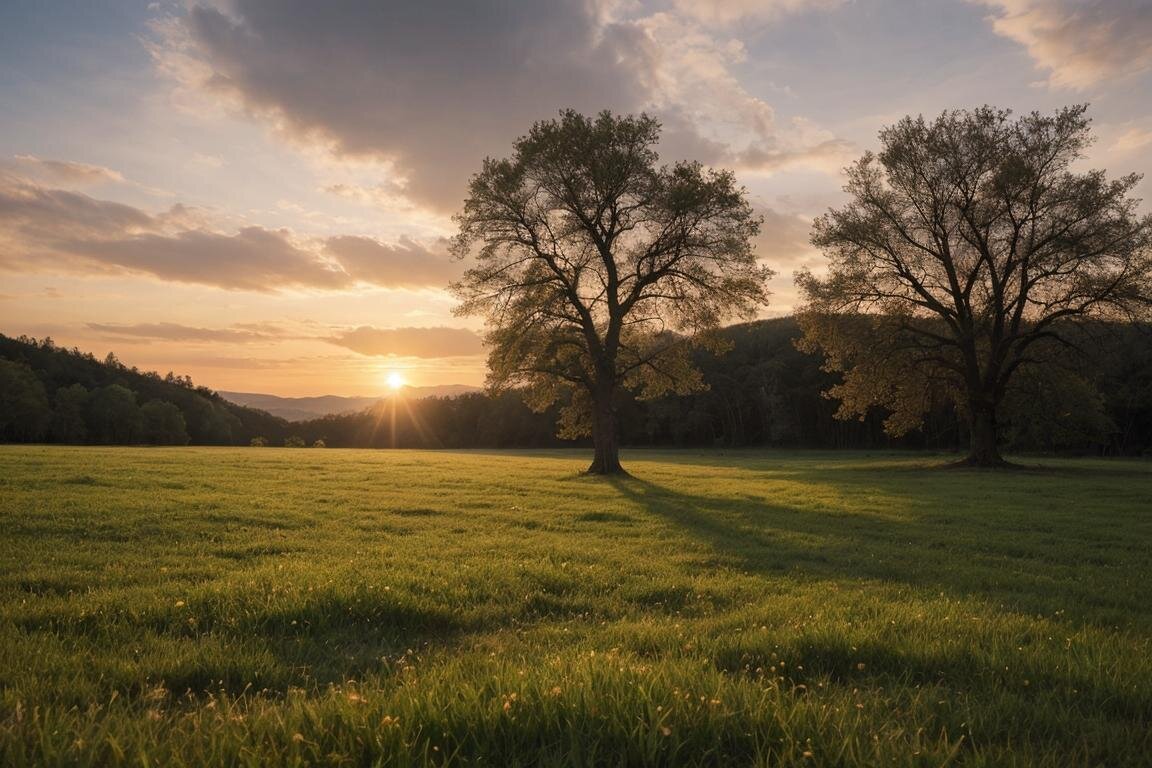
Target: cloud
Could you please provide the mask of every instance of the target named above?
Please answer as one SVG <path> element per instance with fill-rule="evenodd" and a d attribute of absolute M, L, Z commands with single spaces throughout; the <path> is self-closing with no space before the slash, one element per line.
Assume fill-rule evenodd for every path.
<path fill-rule="evenodd" d="M 261 291 L 296 287 L 330 289 L 349 288 L 355 281 L 337 265 L 327 262 L 312 252 L 296 245 L 287 230 L 270 230 L 252 225 L 232 234 L 189 230 L 170 235 L 148 233 L 125 238 L 69 243 L 70 252 L 88 257 L 97 262 L 174 281 L 200 284 L 230 289 Z"/>
<path fill-rule="evenodd" d="M 411 197 L 451 210 L 463 199 L 467 175 L 477 170 L 484 155 L 502 151 L 535 120 L 550 117 L 567 105 L 586 111 L 625 109 L 639 100 L 639 86 L 629 64 L 628 29 L 601 30 L 579 3 L 557 0 L 526 3 L 477 2 L 378 3 L 373 0 L 349 0 L 321 9 L 311 0 L 236 0 L 232 14 L 204 5 L 193 6 L 178 28 L 184 39 L 168 37 L 161 59 L 184 57 L 180 71 L 202 79 L 201 86 L 236 99 L 249 111 L 271 118 L 284 132 L 300 140 L 327 142 L 339 154 L 394 160 Z"/>
<path fill-rule="evenodd" d="M 481 336 L 471 330 L 447 327 L 416 327 L 381 329 L 368 326 L 362 326 L 326 339 L 330 343 L 346 348 L 364 355 L 432 358 L 474 356 L 484 353 Z"/>
<path fill-rule="evenodd" d="M 811 220 L 799 215 L 783 213 L 770 209 L 758 209 L 756 213 L 762 217 L 763 221 L 760 233 L 754 242 L 757 257 L 779 273 L 789 270 L 803 262 L 819 256 L 819 251 L 810 244 Z"/>
<path fill-rule="evenodd" d="M 87 327 L 92 330 L 112 336 L 132 339 L 192 342 L 229 343 L 243 344 L 280 338 L 282 334 L 236 328 L 228 329 L 214 329 L 193 327 L 170 323 L 142 323 L 127 325 L 88 323 Z"/>
<path fill-rule="evenodd" d="M 1123 152 L 1130 152 L 1152 144 L 1152 130 L 1145 129 L 1138 127 L 1131 127 L 1113 141 L 1112 149 Z"/>
<path fill-rule="evenodd" d="M 769 22 L 787 16 L 815 10 L 828 10 L 844 4 L 847 0 L 674 0 L 675 9 L 683 15 L 710 26 L 726 26 L 749 21 Z"/>
<path fill-rule="evenodd" d="M 366 282 L 396 287 L 417 288 L 432 286 L 443 287 L 463 274 L 463 263 L 448 256 L 445 242 L 439 242 L 436 249 L 431 249 L 412 239 L 404 237 L 394 244 L 383 243 L 371 238 L 358 236 L 337 236 L 326 239 L 325 253 L 340 263 L 345 271 L 353 277 Z"/>
<path fill-rule="evenodd" d="M 323 191 L 336 196 L 372 206 L 393 210 L 411 210 L 415 207 L 405 198 L 403 185 L 394 182 L 370 186 L 342 183 L 331 184 L 323 187 Z"/>
<path fill-rule="evenodd" d="M 483 157 L 507 155 L 514 139 L 538 120 L 554 117 L 562 107 L 586 113 L 651 111 L 666 123 L 665 155 L 768 171 L 795 164 L 840 168 L 827 157 L 842 152 L 844 144 L 802 122 L 778 125 L 770 105 L 746 91 L 730 70 L 744 55 L 740 42 L 708 33 L 698 21 L 672 13 L 645 14 L 639 4 L 550 0 L 523 3 L 483 0 L 468 2 L 379 3 L 374 0 L 347 0 L 320 8 L 311 0 L 234 0 L 226 9 L 195 3 L 186 14 L 157 26 L 159 38 L 152 47 L 157 66 L 183 88 L 199 89 L 269 122 L 294 141 L 324 146 L 338 156 L 370 159 L 388 170 L 389 183 L 377 190 L 334 188 L 330 192 L 392 203 L 397 195 L 440 211 L 456 210 L 464 198 L 468 176 L 479 170 Z M 771 5 L 791 13 L 806 4 L 797 0 L 779 0 Z M 708 18 L 732 16 L 718 5 Z"/>
<path fill-rule="evenodd" d="M 79 273 L 133 273 L 149 275 L 159 279 L 232 289 L 267 292 L 287 288 L 338 290 L 362 284 L 402 288 L 443 288 L 461 269 L 443 253 L 406 238 L 390 245 L 367 237 L 338 236 L 322 240 L 300 238 L 289 230 L 247 226 L 231 232 L 215 231 L 202 213 L 179 204 L 160 214 L 66 190 L 45 188 L 29 180 L 0 173 L 0 267 L 13 271 L 28 272 L 60 270 Z"/>
<path fill-rule="evenodd" d="M 41 177 L 54 182 L 69 184 L 123 183 L 125 180 L 122 174 L 106 167 L 79 162 L 44 159 L 29 155 L 16 155 L 15 160 Z"/>
<path fill-rule="evenodd" d="M 1152 67 L 1152 16 L 1146 0 L 1096 0 L 1090 3 L 1079 0 L 970 0 L 995 9 L 989 18 L 996 33 L 1023 45 L 1039 67 L 1051 71 L 1047 82 L 1053 87 L 1084 89 L 1107 79 L 1144 72 Z"/>

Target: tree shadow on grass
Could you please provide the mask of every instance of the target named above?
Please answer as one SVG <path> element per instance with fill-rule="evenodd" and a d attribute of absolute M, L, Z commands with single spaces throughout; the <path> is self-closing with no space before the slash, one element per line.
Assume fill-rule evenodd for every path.
<path fill-rule="evenodd" d="M 912 506 L 891 517 L 840 510 L 800 509 L 753 495 L 705 495 L 662 486 L 633 476 L 609 481 L 624 499 L 709 546 L 719 560 L 751 573 L 770 575 L 785 572 L 803 578 L 860 581 L 872 580 L 979 599 L 1029 614 L 1053 614 L 1061 610 L 1066 618 L 1093 625 L 1152 627 L 1145 600 L 1130 585 L 1148 577 L 1147 541 L 1133 534 L 1129 512 L 1104 511 L 1092 520 L 1070 514 L 996 514 L 975 515 L 951 507 L 957 502 L 949 489 L 933 483 L 906 484 L 899 478 L 879 478 L 856 473 L 847 477 L 838 473 L 833 481 L 839 489 L 858 484 L 871 495 L 884 494 Z M 814 495 L 829 486 L 827 473 L 818 481 L 810 476 Z"/>

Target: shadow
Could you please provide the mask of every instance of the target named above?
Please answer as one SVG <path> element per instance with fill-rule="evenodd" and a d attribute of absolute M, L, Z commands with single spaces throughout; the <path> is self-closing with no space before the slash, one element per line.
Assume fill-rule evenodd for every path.
<path fill-rule="evenodd" d="M 1141 593 L 1129 586 L 1149 577 L 1147 546 L 1150 521 L 1135 507 L 1102 505 L 1094 509 L 1072 508 L 1059 497 L 1059 488 L 1044 488 L 1044 472 L 1008 477 L 966 477 L 954 471 L 939 473 L 893 474 L 793 467 L 773 474 L 771 480 L 810 489 L 813 498 L 832 489 L 845 495 L 824 508 L 773 501 L 769 483 L 764 482 L 764 496 L 746 493 L 757 485 L 740 477 L 739 492 L 702 494 L 633 477 L 609 480 L 621 497 L 680 532 L 705 544 L 712 553 L 699 567 L 726 566 L 755 574 L 789 574 L 795 578 L 882 582 L 976 599 L 1026 614 L 1061 615 L 1064 620 L 1105 627 L 1152 627 L 1152 621 Z M 865 499 L 874 507 L 890 499 L 892 515 L 852 510 L 856 498 Z M 1115 483 L 1102 482 L 1095 498 L 1118 492 Z"/>
<path fill-rule="evenodd" d="M 78 612 L 62 608 L 16 619 L 13 626 L 25 632 L 84 639 L 93 646 L 114 643 L 149 658 L 147 679 L 123 665 L 105 671 L 101 686 L 142 696 L 156 684 L 189 701 L 221 692 L 236 696 L 253 689 L 270 696 L 284 696 L 293 688 L 317 690 L 371 673 L 386 676 L 400 669 L 411 656 L 433 647 L 449 647 L 464 634 L 481 628 L 476 622 L 469 623 L 446 608 L 417 604 L 413 599 L 389 595 L 358 596 L 316 593 L 306 600 L 270 610 L 261 597 L 193 600 L 173 606 L 135 610 Z M 29 585 L 42 590 L 53 586 Z"/>

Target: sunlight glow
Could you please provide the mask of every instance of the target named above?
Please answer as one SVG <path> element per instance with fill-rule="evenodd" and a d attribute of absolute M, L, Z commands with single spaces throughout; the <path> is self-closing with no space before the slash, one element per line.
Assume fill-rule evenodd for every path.
<path fill-rule="evenodd" d="M 389 371 L 386 377 L 386 384 L 390 390 L 397 391 L 405 386 L 406 382 L 402 374 L 397 371 Z"/>

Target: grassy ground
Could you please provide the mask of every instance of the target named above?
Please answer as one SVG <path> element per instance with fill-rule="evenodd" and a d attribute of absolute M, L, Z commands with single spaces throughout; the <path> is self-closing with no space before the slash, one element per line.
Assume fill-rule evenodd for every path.
<path fill-rule="evenodd" d="M 1028 473 L 931 470 L 933 459 L 908 455 L 630 452 L 624 457 L 635 478 L 610 482 L 578 476 L 588 457 L 580 453 L 467 453 L 257 449 L 0 448 L 0 765 L 237 765 L 304 764 L 996 766 L 1149 765 L 1152 747 L 1152 463 L 1050 461 Z"/>

